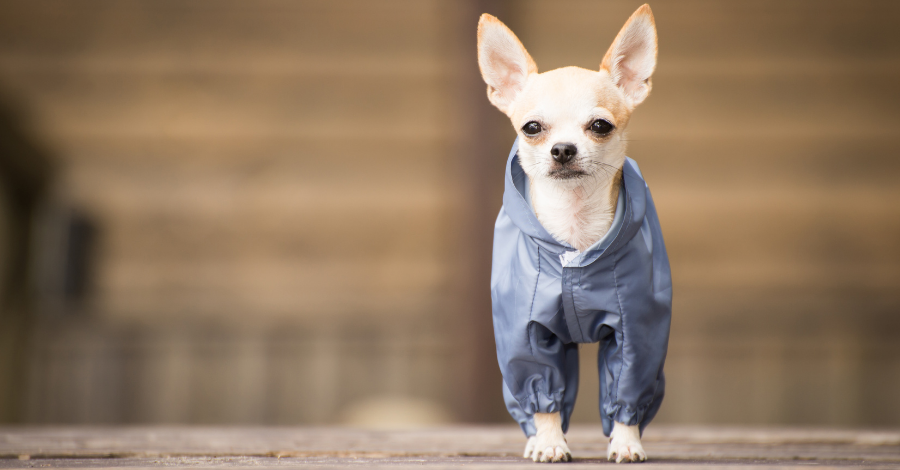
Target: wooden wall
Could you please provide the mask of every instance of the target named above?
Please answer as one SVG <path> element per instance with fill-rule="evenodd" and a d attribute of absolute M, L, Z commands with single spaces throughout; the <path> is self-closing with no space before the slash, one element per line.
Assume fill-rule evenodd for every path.
<path fill-rule="evenodd" d="M 577 1 L 517 2 L 358 1 L 162 2 L 139 1 L 35 2 L 0 0 L 0 92 L 28 113 L 27 125 L 55 155 L 61 171 L 46 206 L 80 208 L 97 223 L 99 235 L 89 298 L 81 310 L 56 319 L 38 315 L 30 330 L 22 420 L 41 422 L 213 422 L 318 423 L 342 421 L 368 403 L 406 403 L 415 420 L 502 420 L 504 416 L 486 311 L 491 219 L 500 205 L 503 160 L 514 135 L 501 113 L 488 108 L 474 64 L 474 24 L 482 9 L 496 13 L 517 32 L 543 71 L 569 64 L 595 68 L 621 25 L 640 2 Z M 668 367 L 669 389 L 659 421 L 836 424 L 898 424 L 900 384 L 900 186 L 898 80 L 900 76 L 900 12 L 894 2 L 723 2 L 689 1 L 652 3 L 660 34 L 660 60 L 653 92 L 631 121 L 629 155 L 638 160 L 654 192 L 673 264 L 675 309 Z M 586 358 L 576 421 L 596 421 L 596 376 Z"/>
<path fill-rule="evenodd" d="M 78 6 L 63 4 L 44 6 L 19 2 L 5 5 L 16 13 L 4 15 L 3 73 L 8 92 L 29 103 L 37 125 L 56 147 L 68 171 L 59 191 L 103 221 L 103 240 L 93 310 L 99 315 L 125 319 L 164 315 L 245 316 L 249 310 L 264 318 L 340 316 L 363 308 L 374 315 L 408 315 L 433 308 L 433 293 L 445 281 L 441 265 L 447 235 L 442 226 L 448 203 L 444 195 L 446 137 L 440 121 L 448 105 L 439 91 L 448 66 L 441 53 L 440 19 L 436 2 L 344 2 L 330 6 L 314 2 L 264 2 L 250 8 L 241 2 L 94 2 Z"/>
<path fill-rule="evenodd" d="M 455 48 L 444 43 L 453 34 L 439 2 L 203 2 L 92 1 L 83 3 L 6 1 L 0 6 L 0 82 L 4 91 L 31 113 L 30 123 L 55 152 L 64 169 L 47 204 L 77 207 L 90 215 L 100 229 L 90 295 L 79 316 L 39 323 L 34 332 L 28 421 L 325 422 L 339 420 L 343 409 L 366 397 L 381 395 L 425 401 L 451 414 L 460 406 L 455 397 L 453 330 L 461 318 L 454 310 L 456 219 L 452 154 L 455 90 Z"/>

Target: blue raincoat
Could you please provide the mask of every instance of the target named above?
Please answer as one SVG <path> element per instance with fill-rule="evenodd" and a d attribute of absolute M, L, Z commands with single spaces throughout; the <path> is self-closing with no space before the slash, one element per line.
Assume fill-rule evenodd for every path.
<path fill-rule="evenodd" d="M 609 436 L 614 421 L 629 425 L 640 425 L 641 432 L 656 414 L 663 399 L 665 382 L 663 371 L 670 327 L 672 291 L 670 268 L 653 199 L 636 163 L 626 158 L 614 221 L 607 235 L 581 254 L 569 244 L 555 239 L 539 222 L 528 200 L 528 179 L 518 162 L 516 140 L 507 161 L 503 204 L 495 225 L 491 282 L 493 317 L 497 354 L 503 377 L 503 393 L 508 410 L 528 437 L 537 433 L 532 418 L 534 413 L 561 412 L 563 431 L 567 430 L 578 387 L 578 343 L 599 342 L 600 411 L 604 433 Z"/>

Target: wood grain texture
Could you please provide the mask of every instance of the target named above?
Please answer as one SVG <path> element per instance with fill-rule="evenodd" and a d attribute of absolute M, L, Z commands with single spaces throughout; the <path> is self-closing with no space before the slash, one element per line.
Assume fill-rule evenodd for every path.
<path fill-rule="evenodd" d="M 525 439 L 514 426 L 492 427 L 462 426 L 389 431 L 342 428 L 202 427 L 94 427 L 0 428 L 0 465 L 8 467 L 76 465 L 80 467 L 149 466 L 284 466 L 289 465 L 344 466 L 461 466 L 483 468 L 535 465 L 519 456 Z M 644 445 L 651 458 L 648 467 L 715 468 L 748 466 L 774 468 L 814 465 L 818 468 L 857 467 L 886 468 L 900 464 L 900 432 L 893 430 L 864 430 L 800 428 L 696 427 L 652 426 L 645 432 Z M 606 439 L 597 426 L 574 426 L 567 435 L 575 458 L 574 466 L 593 465 L 605 461 Z"/>

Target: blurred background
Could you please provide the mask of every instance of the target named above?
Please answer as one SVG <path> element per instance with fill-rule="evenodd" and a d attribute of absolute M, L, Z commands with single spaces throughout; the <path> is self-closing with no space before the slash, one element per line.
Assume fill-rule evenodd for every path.
<path fill-rule="evenodd" d="M 515 134 L 504 115 L 490 107 L 475 62 L 475 27 L 479 13 L 492 12 L 516 31 L 542 71 L 570 64 L 595 69 L 618 30 L 642 1 L 561 0 L 531 1 L 332 0 L 326 1 L 0 0 L 0 423 L 211 423 L 415 425 L 461 422 L 512 422 L 503 407 L 490 318 L 489 277 L 493 221 L 501 203 L 504 163 Z M 892 1 L 653 1 L 661 49 L 652 94 L 630 121 L 630 155 L 639 162 L 657 201 L 673 269 L 675 300 L 667 373 L 667 399 L 656 422 L 900 426 L 900 3 Z M 582 384 L 574 422 L 597 423 L 596 345 L 582 346 Z"/>

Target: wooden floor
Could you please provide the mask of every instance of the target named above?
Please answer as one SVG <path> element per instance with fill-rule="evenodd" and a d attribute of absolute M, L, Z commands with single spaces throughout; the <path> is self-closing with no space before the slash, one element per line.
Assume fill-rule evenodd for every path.
<path fill-rule="evenodd" d="M 525 439 L 514 426 L 456 426 L 419 430 L 383 431 L 326 427 L 4 427 L 0 428 L 0 468 L 52 468 L 233 467 L 283 467 L 302 466 L 329 467 L 459 467 L 478 468 L 501 467 L 531 467 L 537 465 L 520 457 Z M 727 468 L 745 466 L 760 468 L 814 467 L 819 468 L 857 467 L 876 468 L 900 468 L 900 430 L 866 430 L 803 428 L 689 427 L 657 426 L 647 430 L 643 442 L 652 460 L 641 467 L 666 468 Z M 605 461 L 606 440 L 597 426 L 578 426 L 571 429 L 567 438 L 576 460 L 565 468 L 613 464 Z"/>

